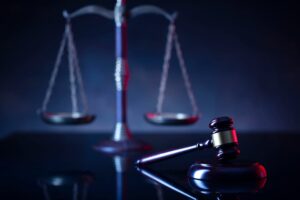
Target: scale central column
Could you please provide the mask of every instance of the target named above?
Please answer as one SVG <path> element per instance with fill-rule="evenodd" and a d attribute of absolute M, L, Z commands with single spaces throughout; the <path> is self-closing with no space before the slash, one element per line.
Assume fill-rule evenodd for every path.
<path fill-rule="evenodd" d="M 115 23 L 116 29 L 115 27 L 115 32 L 116 58 L 115 78 L 116 84 L 116 123 L 113 138 L 114 141 L 122 141 L 127 140 L 133 138 L 127 124 L 127 93 L 129 77 L 128 55 L 127 28 L 127 21 L 125 13 L 126 11 L 126 0 L 117 0 L 114 12 Z"/>
<path fill-rule="evenodd" d="M 114 11 L 114 17 L 116 28 L 115 27 L 116 62 L 115 74 L 116 90 L 116 123 L 114 133 L 112 139 L 108 141 L 102 141 L 99 145 L 95 146 L 95 149 L 104 152 L 112 154 L 116 154 L 124 152 L 133 151 L 139 151 L 148 150 L 152 147 L 139 140 L 134 139 L 128 127 L 127 122 L 127 93 L 129 77 L 128 55 L 127 42 L 128 42 L 127 35 L 127 19 L 126 4 L 126 0 L 117 0 L 117 2 Z"/>

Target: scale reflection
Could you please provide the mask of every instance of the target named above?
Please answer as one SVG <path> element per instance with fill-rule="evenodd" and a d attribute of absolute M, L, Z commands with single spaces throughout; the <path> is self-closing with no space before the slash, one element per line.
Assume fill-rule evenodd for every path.
<path fill-rule="evenodd" d="M 87 171 L 60 171 L 56 172 L 52 172 L 47 175 L 38 179 L 38 184 L 42 190 L 44 199 L 46 200 L 61 199 L 84 200 L 88 200 L 88 190 L 90 185 L 95 182 L 95 178 L 94 173 Z M 116 184 L 116 200 L 127 200 L 127 195 L 126 190 L 127 180 L 126 173 L 129 168 L 130 164 L 130 160 L 127 156 L 115 155 L 111 156 L 113 161 L 115 170 Z"/>
<path fill-rule="evenodd" d="M 60 172 L 53 172 L 48 175 L 43 177 L 38 180 L 38 185 L 42 188 L 43 194 L 45 200 L 60 199 L 84 200 L 86 200 L 88 195 L 88 191 L 89 185 L 94 182 L 94 176 L 91 172 L 85 171 L 62 171 Z"/>

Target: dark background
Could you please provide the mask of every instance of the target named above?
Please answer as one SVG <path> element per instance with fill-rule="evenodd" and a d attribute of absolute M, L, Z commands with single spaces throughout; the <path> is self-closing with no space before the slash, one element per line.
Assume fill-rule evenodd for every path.
<path fill-rule="evenodd" d="M 239 1 L 198 1 L 188 0 L 182 1 L 132 0 L 128 2 L 128 9 L 141 4 L 155 4 L 170 12 L 178 11 L 177 29 L 202 118 L 195 126 L 181 128 L 155 127 L 144 121 L 143 114 L 148 111 L 153 111 L 156 103 L 168 23 L 160 17 L 147 15 L 129 21 L 129 61 L 131 72 L 131 78 L 129 84 L 129 123 L 132 131 L 200 131 L 207 130 L 208 121 L 215 116 L 228 115 L 235 119 L 237 129 L 244 131 L 300 131 L 299 114 L 299 78 L 300 72 L 299 61 L 299 39 L 300 33 L 298 15 L 299 7 L 291 1 Z M 114 126 L 115 110 L 114 57 L 114 25 L 112 21 L 95 16 L 84 16 L 73 21 L 73 29 L 91 111 L 99 116 L 93 124 L 80 127 L 52 127 L 41 122 L 35 113 L 42 103 L 58 49 L 64 27 L 64 20 L 61 14 L 64 9 L 72 11 L 89 4 L 98 4 L 112 9 L 115 2 L 107 0 L 91 1 L 74 0 L 70 1 L 1 1 L 0 34 L 0 137 L 16 130 L 75 130 L 103 131 L 112 130 Z M 190 105 L 184 88 L 177 61 L 173 54 L 165 107 L 165 111 L 191 111 Z M 65 66 L 60 72 L 50 107 L 53 111 L 70 107 L 69 101 L 67 69 Z"/>

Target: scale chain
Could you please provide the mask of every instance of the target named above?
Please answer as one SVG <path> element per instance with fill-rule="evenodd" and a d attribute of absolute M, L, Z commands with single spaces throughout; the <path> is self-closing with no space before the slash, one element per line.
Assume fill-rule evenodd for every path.
<path fill-rule="evenodd" d="M 166 88 L 166 84 L 168 77 L 168 73 L 170 65 L 171 54 L 172 50 L 172 43 L 174 35 L 175 27 L 173 23 L 172 22 L 169 26 L 169 28 L 167 38 L 167 42 L 166 46 L 164 59 L 163 66 L 163 71 L 162 73 L 160 86 L 159 90 L 159 94 L 156 109 L 158 114 L 162 112 L 162 109 L 164 98 Z"/>
<path fill-rule="evenodd" d="M 162 108 L 165 95 L 166 85 L 167 80 L 170 66 L 170 62 L 172 50 L 173 42 L 175 42 L 175 48 L 179 63 L 183 78 L 186 90 L 192 107 L 193 112 L 194 116 L 198 114 L 198 109 L 195 98 L 189 78 L 187 71 L 187 69 L 183 55 L 176 31 L 176 27 L 173 21 L 169 26 L 169 30 L 167 38 L 167 42 L 166 47 L 164 61 L 163 65 L 163 69 L 160 86 L 159 90 L 159 94 L 156 109 L 158 113 L 162 113 Z"/>
<path fill-rule="evenodd" d="M 177 31 L 174 31 L 174 35 L 175 47 L 177 55 L 179 62 L 179 63 L 182 73 L 185 85 L 191 104 L 193 110 L 193 114 L 196 115 L 197 115 L 198 111 L 198 109 L 193 91 L 189 77 L 187 71 L 187 69 L 183 55 L 179 41 L 178 36 L 176 32 Z"/>
<path fill-rule="evenodd" d="M 67 44 L 68 52 L 69 74 L 70 87 L 71 93 L 72 109 L 72 113 L 78 112 L 77 88 L 76 85 L 76 76 L 77 76 L 79 87 L 79 91 L 83 105 L 84 112 L 87 113 L 88 109 L 88 106 L 82 78 L 78 58 L 76 48 L 74 43 L 74 39 L 69 19 L 68 19 L 60 46 L 56 59 L 55 63 L 46 93 L 45 98 L 44 98 L 41 111 L 46 112 L 50 99 L 52 95 L 52 91 L 55 84 L 57 75 L 60 67 L 62 58 Z"/>
<path fill-rule="evenodd" d="M 79 91 L 83 105 L 84 112 L 87 113 L 88 111 L 88 106 L 87 99 L 84 86 L 82 77 L 80 68 L 78 59 L 77 52 L 74 42 L 74 37 L 72 31 L 70 31 L 70 37 L 72 40 L 71 45 L 71 49 L 70 49 L 72 53 L 73 57 L 73 63 L 75 68 L 75 72 L 77 76 L 79 88 Z"/>
<path fill-rule="evenodd" d="M 72 113 L 74 113 L 78 112 L 78 108 L 77 93 L 76 83 L 75 68 L 74 59 L 72 51 L 73 40 L 71 32 L 71 25 L 69 21 L 67 24 L 68 46 L 68 53 L 69 71 L 69 75 L 70 87 L 71 95 L 72 109 Z"/>
<path fill-rule="evenodd" d="M 64 51 L 65 45 L 66 47 L 67 33 L 67 27 L 65 27 L 65 31 L 62 38 L 60 46 L 56 59 L 54 66 L 54 68 L 52 72 L 51 77 L 49 81 L 48 88 L 47 88 L 45 97 L 43 101 L 42 108 L 42 110 L 43 112 L 47 110 L 47 107 L 49 103 L 49 101 L 52 95 L 52 91 L 55 84 L 57 75 L 60 65 L 61 61 Z"/>

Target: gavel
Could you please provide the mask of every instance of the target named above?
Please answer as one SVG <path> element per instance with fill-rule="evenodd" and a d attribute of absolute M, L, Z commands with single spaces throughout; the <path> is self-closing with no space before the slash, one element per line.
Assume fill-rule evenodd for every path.
<path fill-rule="evenodd" d="M 233 122 L 232 118 L 226 116 L 224 117 L 219 117 L 212 120 L 209 124 L 209 126 L 212 130 L 211 139 L 206 140 L 205 142 L 201 142 L 193 145 L 172 150 L 145 157 L 137 161 L 136 163 L 138 166 L 142 166 L 148 164 L 164 160 L 177 156 L 193 151 L 197 150 L 201 150 L 205 149 L 212 148 L 216 149 L 216 157 L 220 162 L 224 162 L 232 160 L 236 158 L 240 153 L 238 143 L 238 139 L 235 128 L 233 126 Z"/>
<path fill-rule="evenodd" d="M 201 150 L 210 148 L 214 148 L 216 151 L 216 157 L 219 162 L 215 163 L 196 163 L 190 166 L 188 173 L 188 177 L 197 180 L 217 181 L 222 181 L 226 180 L 233 181 L 258 180 L 263 179 L 267 177 L 267 172 L 263 165 L 257 162 L 248 162 L 234 161 L 235 158 L 239 156 L 240 152 L 239 147 L 238 140 L 235 128 L 233 126 L 233 122 L 232 118 L 228 117 L 219 117 L 212 120 L 209 124 L 209 126 L 212 130 L 211 139 L 209 139 L 204 142 L 189 146 L 156 154 L 141 159 L 136 162 L 137 166 L 141 168 L 148 164 L 156 162 L 161 161 L 193 151 L 197 150 Z"/>

